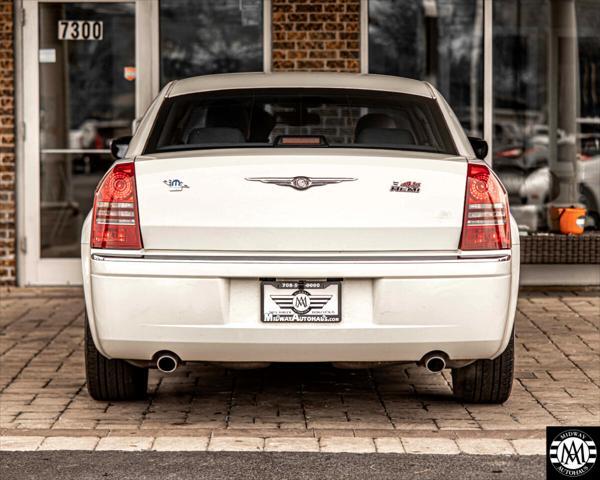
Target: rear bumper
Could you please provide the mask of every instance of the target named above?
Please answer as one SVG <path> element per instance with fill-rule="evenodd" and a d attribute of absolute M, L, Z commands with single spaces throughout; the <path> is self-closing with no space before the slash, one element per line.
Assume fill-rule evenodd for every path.
<path fill-rule="evenodd" d="M 366 258 L 353 261 L 280 257 L 272 261 L 218 258 L 118 258 L 94 255 L 83 245 L 84 284 L 88 314 L 96 346 L 108 357 L 142 360 L 149 360 L 160 350 L 173 351 L 184 361 L 289 362 L 349 361 L 417 361 L 430 351 L 441 350 L 453 360 L 492 358 L 501 353 L 507 344 L 514 320 L 518 283 L 518 244 L 505 257 L 472 259 L 434 257 L 422 258 Z M 342 278 L 342 322 L 335 324 L 265 324 L 260 321 L 260 278 Z"/>

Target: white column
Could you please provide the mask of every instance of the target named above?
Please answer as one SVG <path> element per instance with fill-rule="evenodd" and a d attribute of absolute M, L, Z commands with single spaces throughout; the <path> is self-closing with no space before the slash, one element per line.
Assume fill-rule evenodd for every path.
<path fill-rule="evenodd" d="M 578 81 L 579 75 L 575 0 L 551 0 L 550 7 L 550 23 L 548 49 L 548 97 L 549 135 L 549 162 L 551 171 L 555 174 L 560 188 L 560 194 L 553 204 L 574 204 L 578 198 L 576 169 L 577 141 L 577 119 L 579 108 L 579 94 Z M 558 128 L 566 133 L 566 140 L 557 140 L 556 133 Z"/>
<path fill-rule="evenodd" d="M 272 70 L 272 4 L 271 0 L 264 0 L 263 3 L 263 71 L 269 74 Z"/>
<path fill-rule="evenodd" d="M 492 165 L 493 153 L 493 9 L 492 0 L 484 0 L 484 14 L 483 18 L 484 28 L 484 35 L 483 60 L 484 64 L 483 71 L 483 136 L 489 146 L 487 158 L 485 159 L 488 164 Z"/>
<path fill-rule="evenodd" d="M 135 26 L 136 60 L 136 118 L 140 118 L 159 91 L 160 74 L 159 15 L 159 7 L 158 0 L 136 0 Z"/>

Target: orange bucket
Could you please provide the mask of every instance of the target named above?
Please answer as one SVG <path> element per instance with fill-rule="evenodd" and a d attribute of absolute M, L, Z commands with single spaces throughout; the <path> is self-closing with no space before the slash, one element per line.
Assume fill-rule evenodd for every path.
<path fill-rule="evenodd" d="M 563 234 L 567 234 L 580 235 L 584 233 L 584 227 L 586 212 L 587 209 L 573 206 L 571 207 L 550 207 L 550 226 L 552 231 L 558 231 Z"/>

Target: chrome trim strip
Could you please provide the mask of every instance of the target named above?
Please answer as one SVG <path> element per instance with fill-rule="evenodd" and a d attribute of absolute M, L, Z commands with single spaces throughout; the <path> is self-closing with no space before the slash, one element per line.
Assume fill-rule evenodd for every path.
<path fill-rule="evenodd" d="M 507 253 L 496 255 L 485 254 L 476 256 L 472 255 L 465 256 L 459 255 L 413 256 L 281 256 L 228 256 L 218 255 L 210 256 L 204 255 L 200 256 L 184 255 L 151 255 L 135 256 L 111 255 L 93 253 L 91 259 L 99 261 L 119 261 L 177 263 L 220 263 L 243 264 L 266 264 L 271 263 L 275 264 L 294 263 L 302 264 L 335 263 L 381 264 L 432 263 L 454 263 L 492 261 L 502 262 L 511 260 L 511 255 Z"/>
<path fill-rule="evenodd" d="M 41 149 L 41 154 L 110 154 L 112 150 L 108 149 Z"/>

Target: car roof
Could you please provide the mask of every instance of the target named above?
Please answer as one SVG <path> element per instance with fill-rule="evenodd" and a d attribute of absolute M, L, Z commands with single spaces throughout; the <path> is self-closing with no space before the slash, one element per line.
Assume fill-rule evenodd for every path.
<path fill-rule="evenodd" d="M 167 97 L 171 97 L 188 94 L 209 91 L 254 88 L 335 88 L 398 92 L 422 96 L 431 98 L 435 98 L 434 91 L 430 85 L 423 81 L 393 76 L 369 74 L 314 72 L 283 72 L 281 73 L 236 73 L 199 76 L 173 81 L 168 88 Z"/>

